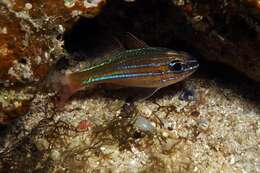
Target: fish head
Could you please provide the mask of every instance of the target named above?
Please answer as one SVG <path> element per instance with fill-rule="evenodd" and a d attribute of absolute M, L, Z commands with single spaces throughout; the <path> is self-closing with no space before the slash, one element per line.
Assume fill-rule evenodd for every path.
<path fill-rule="evenodd" d="M 197 60 L 187 53 L 185 52 L 168 51 L 167 53 L 166 51 L 165 65 L 163 69 L 163 74 L 162 82 L 165 82 L 171 84 L 175 83 L 182 80 L 186 78 L 196 71 L 199 66 L 199 64 Z"/>

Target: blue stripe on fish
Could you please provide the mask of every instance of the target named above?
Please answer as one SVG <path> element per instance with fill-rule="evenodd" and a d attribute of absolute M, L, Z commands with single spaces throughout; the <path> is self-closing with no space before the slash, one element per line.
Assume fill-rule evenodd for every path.
<path fill-rule="evenodd" d="M 158 64 L 153 63 L 152 64 L 148 64 L 134 65 L 130 65 L 120 66 L 114 69 L 119 70 L 124 70 L 133 69 L 144 68 L 155 67 L 159 67 L 167 64 L 165 63 L 156 63 Z"/>
<path fill-rule="evenodd" d="M 128 78 L 143 77 L 154 76 L 158 76 L 162 74 L 163 73 L 141 73 L 137 74 L 114 74 L 100 77 L 96 78 L 89 78 L 88 80 L 84 80 L 83 83 L 85 84 L 89 84 L 95 82 L 104 81 L 102 80 L 118 79 Z"/>
<path fill-rule="evenodd" d="M 161 73 L 157 72 L 159 73 L 147 73 L 131 74 L 133 73 L 127 74 L 113 74 L 105 76 L 94 78 L 96 77 L 92 77 L 87 80 L 84 80 L 83 83 L 85 84 L 89 84 L 95 82 L 97 82 L 107 80 L 116 79 L 133 78 L 144 77 L 157 76 L 165 74 L 165 73 Z M 173 80 L 177 79 L 173 77 L 168 80 Z M 167 74 L 174 73 L 169 71 L 166 74 Z M 163 79 L 162 82 L 165 82 Z"/>

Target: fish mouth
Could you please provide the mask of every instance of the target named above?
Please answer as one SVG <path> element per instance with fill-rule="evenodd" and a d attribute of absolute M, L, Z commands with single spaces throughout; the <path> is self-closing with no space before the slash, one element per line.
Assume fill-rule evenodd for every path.
<path fill-rule="evenodd" d="M 185 71 L 195 71 L 199 66 L 199 62 L 195 59 L 191 59 L 187 61 L 185 65 Z"/>

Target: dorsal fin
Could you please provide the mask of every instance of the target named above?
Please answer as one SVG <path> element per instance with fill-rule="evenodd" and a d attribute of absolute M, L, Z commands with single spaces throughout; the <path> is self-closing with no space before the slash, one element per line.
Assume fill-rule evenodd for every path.
<path fill-rule="evenodd" d="M 132 34 L 128 32 L 124 35 L 123 44 L 126 49 L 130 49 L 141 48 L 149 47 L 145 42 L 137 38 L 137 37 Z"/>
<path fill-rule="evenodd" d="M 89 66 L 82 69 L 81 72 L 86 71 L 88 71 L 96 68 L 100 66 L 100 64 L 106 61 L 110 61 L 111 60 L 111 56 L 114 54 L 125 50 L 124 46 L 121 43 L 116 37 L 112 37 L 108 45 L 107 45 L 102 48 L 101 49 L 99 53 L 95 54 L 96 55 L 94 59 L 91 61 Z"/>
<path fill-rule="evenodd" d="M 99 57 L 110 57 L 112 54 L 123 51 L 124 50 L 125 50 L 124 46 L 121 43 L 116 37 L 112 37 L 107 46 L 103 48 L 102 52 L 102 56 L 99 55 Z"/>
<path fill-rule="evenodd" d="M 115 53 L 125 50 L 124 46 L 123 46 L 118 38 L 112 35 L 108 35 L 104 34 L 96 37 L 95 39 L 91 38 L 88 42 L 86 40 L 86 46 L 85 44 L 80 53 L 80 51 L 73 52 L 73 55 L 82 59 L 92 59 L 104 57 L 108 57 Z"/>

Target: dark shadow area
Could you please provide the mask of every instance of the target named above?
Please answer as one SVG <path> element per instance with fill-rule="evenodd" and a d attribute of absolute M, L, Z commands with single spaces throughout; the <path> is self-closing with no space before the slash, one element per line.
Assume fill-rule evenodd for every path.
<path fill-rule="evenodd" d="M 179 30 L 173 29 L 175 25 L 186 25 L 185 18 L 182 15 L 181 10 L 177 8 L 168 0 L 159 1 L 153 0 L 149 1 L 145 0 L 143 1 L 136 1 L 132 3 L 127 3 L 123 1 L 118 1 L 115 3 L 108 3 L 100 15 L 92 19 L 82 18 L 76 23 L 73 28 L 64 34 L 65 48 L 68 52 L 76 56 L 76 58 L 83 59 L 76 55 L 89 55 L 91 56 L 103 51 L 110 46 L 113 37 L 119 37 L 126 32 L 129 32 L 148 43 L 149 45 L 154 46 L 167 47 L 170 43 L 172 48 L 183 50 L 183 47 L 178 40 L 172 46 L 172 39 L 177 33 L 171 33 Z M 189 27 L 185 26 L 181 32 L 191 33 Z M 168 16 L 174 13 L 175 18 L 169 18 Z"/>
<path fill-rule="evenodd" d="M 64 34 L 65 48 L 72 56 L 70 57 L 77 61 L 83 61 L 89 58 L 93 58 L 102 56 L 115 47 L 113 43 L 114 38 L 120 38 L 125 32 L 129 32 L 143 40 L 149 45 L 157 47 L 165 47 L 180 51 L 184 51 L 189 53 L 200 60 L 200 67 L 195 76 L 201 78 L 215 79 L 220 85 L 224 85 L 228 88 L 234 89 L 242 95 L 243 97 L 254 100 L 260 100 L 260 94 L 257 88 L 260 88 L 258 83 L 249 79 L 243 74 L 237 71 L 232 68 L 220 63 L 210 62 L 204 59 L 199 49 L 186 39 L 190 37 L 194 39 L 194 31 L 187 21 L 181 9 L 173 5 L 173 3 L 167 0 L 158 1 L 154 0 L 144 0 L 142 1 L 136 1 L 132 3 L 127 3 L 123 1 L 118 1 L 108 4 L 104 9 L 100 15 L 95 18 L 89 19 L 83 17 L 77 22 L 75 24 L 73 28 Z M 155 96 L 162 94 L 162 95 L 171 93 L 179 91 L 183 87 L 182 83 L 172 86 L 170 86 L 155 94 Z M 236 33 L 230 33 L 224 29 L 225 27 L 222 22 L 217 24 L 224 27 L 218 29 L 233 38 Z M 249 88 L 246 90 L 237 90 L 234 86 L 245 86 L 245 84 L 254 88 L 256 88 L 254 92 Z M 110 91 L 105 91 L 109 97 L 109 95 L 115 95 L 114 91 L 108 92 Z M 220 22 L 218 19 L 219 14 L 216 14 L 215 19 Z M 242 22 L 239 20 L 238 22 L 234 21 L 237 25 Z M 241 28 L 238 32 L 240 33 Z M 118 94 L 120 95 L 120 90 Z"/>
<path fill-rule="evenodd" d="M 201 60 L 200 63 L 200 67 L 195 77 L 201 78 L 205 78 L 211 80 L 215 80 L 217 85 L 224 87 L 222 88 L 227 88 L 231 89 L 243 97 L 243 98 L 255 101 L 260 104 L 260 84 L 250 79 L 242 73 L 224 64 L 218 63 L 214 63 L 206 61 Z"/>

